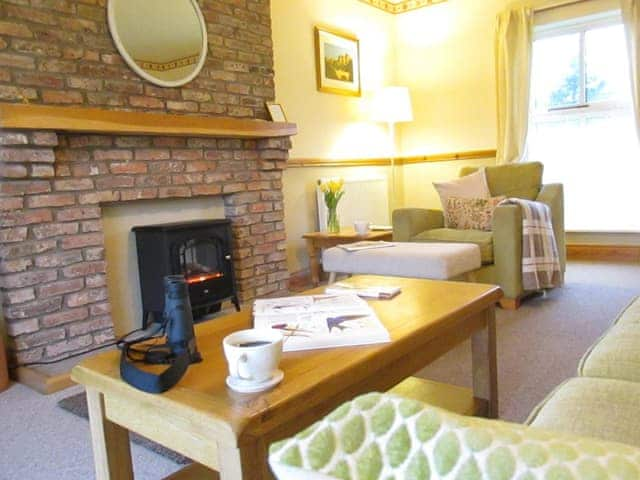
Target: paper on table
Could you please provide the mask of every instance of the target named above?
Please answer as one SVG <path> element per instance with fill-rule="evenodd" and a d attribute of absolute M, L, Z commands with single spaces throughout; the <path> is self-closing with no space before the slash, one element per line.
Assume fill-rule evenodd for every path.
<path fill-rule="evenodd" d="M 354 294 L 354 293 L 360 297 L 369 298 L 386 299 L 390 299 L 401 293 L 401 288 L 397 286 L 361 286 L 353 285 L 337 282 L 325 288 L 325 293 L 330 294 Z"/>
<path fill-rule="evenodd" d="M 355 294 L 342 295 L 319 295 L 258 300 L 254 304 L 254 328 L 275 328 L 284 334 L 283 351 L 293 351 L 331 347 L 361 345 L 386 342 L 390 341 L 389 333 L 369 305 Z"/>

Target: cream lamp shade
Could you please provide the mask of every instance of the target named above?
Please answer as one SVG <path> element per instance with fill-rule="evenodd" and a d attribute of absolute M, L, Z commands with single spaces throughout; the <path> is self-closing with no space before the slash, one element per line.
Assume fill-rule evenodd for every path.
<path fill-rule="evenodd" d="M 408 122 L 413 120 L 413 115 L 409 90 L 407 87 L 393 86 L 381 88 L 374 96 L 372 104 L 372 119 L 375 121 L 391 123 Z"/>

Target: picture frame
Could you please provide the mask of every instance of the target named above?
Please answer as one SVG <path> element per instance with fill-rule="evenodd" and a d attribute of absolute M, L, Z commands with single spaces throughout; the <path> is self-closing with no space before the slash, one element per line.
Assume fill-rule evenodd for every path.
<path fill-rule="evenodd" d="M 273 122 L 287 122 L 286 115 L 283 108 L 281 104 L 273 102 L 265 102 L 266 107 L 269 113 L 270 117 Z"/>
<path fill-rule="evenodd" d="M 315 26 L 315 42 L 317 89 L 322 92 L 350 96 L 361 96 L 360 62 L 359 39 L 352 34 L 335 29 Z"/>

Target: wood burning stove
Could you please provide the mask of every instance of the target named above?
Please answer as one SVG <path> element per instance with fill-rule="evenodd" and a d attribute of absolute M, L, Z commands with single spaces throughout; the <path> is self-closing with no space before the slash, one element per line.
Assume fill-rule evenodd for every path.
<path fill-rule="evenodd" d="M 231 225 L 229 220 L 221 219 L 140 226 L 132 228 L 136 238 L 140 282 L 143 310 L 143 329 L 151 322 L 161 322 L 164 305 L 164 291 L 163 280 L 166 275 L 184 275 L 188 285 L 191 304 L 196 320 L 208 313 L 219 310 L 222 301 L 231 300 L 238 311 L 239 307 L 231 250 Z"/>

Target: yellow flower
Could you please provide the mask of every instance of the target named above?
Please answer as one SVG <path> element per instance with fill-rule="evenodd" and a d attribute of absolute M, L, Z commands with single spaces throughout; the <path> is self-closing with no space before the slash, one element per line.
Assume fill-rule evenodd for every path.
<path fill-rule="evenodd" d="M 320 188 L 323 193 L 330 193 L 335 194 L 341 191 L 344 185 L 344 180 L 341 178 L 337 179 L 331 179 L 325 182 L 320 182 Z"/>

